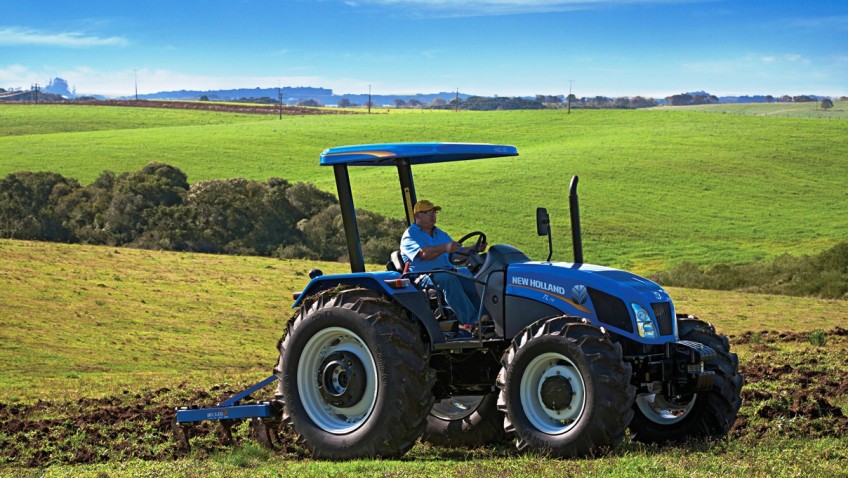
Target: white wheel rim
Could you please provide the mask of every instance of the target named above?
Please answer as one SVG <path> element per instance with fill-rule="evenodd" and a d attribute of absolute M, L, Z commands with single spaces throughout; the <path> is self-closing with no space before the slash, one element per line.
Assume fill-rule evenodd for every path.
<path fill-rule="evenodd" d="M 337 326 L 321 330 L 309 339 L 301 354 L 297 374 L 297 385 L 301 401 L 308 415 L 317 426 L 331 434 L 345 434 L 356 430 L 366 422 L 374 408 L 378 391 L 376 363 L 370 351 L 361 338 L 349 330 Z M 324 398 L 319 388 L 319 376 L 323 359 L 331 354 L 345 352 L 356 356 L 364 367 L 366 384 L 362 398 L 350 407 L 341 408 L 328 403 Z"/>
<path fill-rule="evenodd" d="M 435 403 L 432 408 L 430 414 L 442 420 L 450 421 L 462 419 L 467 417 L 474 413 L 480 405 L 485 397 L 483 396 L 455 396 L 450 398 L 441 400 Z"/>
<path fill-rule="evenodd" d="M 580 420 L 585 409 L 586 400 L 585 385 L 582 375 L 574 363 L 566 357 L 557 353 L 546 353 L 534 358 L 526 368 L 520 382 L 520 401 L 525 414 L 532 425 L 540 431 L 547 434 L 556 435 L 565 433 L 572 429 Z M 569 406 L 561 410 L 553 410 L 547 407 L 542 400 L 541 394 L 542 386 L 546 379 L 557 376 L 564 377 L 570 384 L 573 394 Z"/>
<path fill-rule="evenodd" d="M 693 395 L 690 400 L 684 403 L 678 403 L 667 400 L 663 394 L 642 394 L 636 397 L 636 403 L 639 409 L 647 419 L 655 423 L 662 425 L 669 425 L 674 424 L 682 420 L 690 413 L 693 408 L 697 398 L 697 394 Z"/>

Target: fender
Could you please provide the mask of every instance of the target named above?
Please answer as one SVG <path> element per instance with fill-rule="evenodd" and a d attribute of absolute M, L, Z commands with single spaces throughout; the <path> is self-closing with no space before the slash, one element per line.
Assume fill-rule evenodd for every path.
<path fill-rule="evenodd" d="M 389 286 L 386 281 L 401 280 L 401 274 L 393 271 L 385 271 L 383 272 L 370 272 L 346 274 L 324 275 L 316 277 L 310 281 L 302 292 L 298 294 L 292 308 L 299 308 L 306 298 L 341 285 L 359 287 L 378 291 L 396 302 L 409 312 L 424 327 L 432 344 L 445 342 L 445 336 L 431 310 L 423 292 L 410 283 L 406 287 L 396 288 Z"/>

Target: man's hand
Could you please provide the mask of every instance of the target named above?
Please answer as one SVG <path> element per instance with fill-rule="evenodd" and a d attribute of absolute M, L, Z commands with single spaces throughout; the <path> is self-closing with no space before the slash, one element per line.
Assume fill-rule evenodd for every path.
<path fill-rule="evenodd" d="M 484 242 L 480 244 L 480 249 L 477 249 L 473 246 L 465 247 L 460 247 L 459 252 L 464 255 L 469 255 L 473 252 L 480 253 L 484 252 L 487 248 L 488 244 Z"/>

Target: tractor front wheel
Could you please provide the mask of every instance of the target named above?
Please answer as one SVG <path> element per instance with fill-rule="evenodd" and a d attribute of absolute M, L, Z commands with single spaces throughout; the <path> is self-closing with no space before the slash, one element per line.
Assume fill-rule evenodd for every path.
<path fill-rule="evenodd" d="M 500 390 L 498 408 L 506 414 L 505 432 L 515 434 L 518 449 L 548 454 L 554 457 L 572 457 L 600 454 L 613 448 L 623 440 L 627 426 L 633 414 L 631 406 L 636 390 L 630 384 L 631 366 L 623 361 L 621 345 L 613 342 L 603 330 L 570 317 L 559 317 L 531 324 L 515 337 L 511 345 L 504 353 L 497 383 Z"/>
<path fill-rule="evenodd" d="M 695 438 L 710 438 L 717 439 L 725 436 L 735 422 L 741 403 L 741 390 L 744 378 L 738 372 L 738 359 L 736 353 L 731 353 L 728 339 L 722 335 L 718 335 L 710 324 L 696 319 L 682 318 L 678 320 L 679 339 L 701 343 L 715 350 L 717 356 L 715 360 L 705 363 L 705 370 L 715 372 L 715 380 L 712 389 L 687 396 L 668 397 L 661 393 L 640 393 L 635 400 L 634 407 L 635 414 L 630 426 L 633 439 L 647 443 L 679 441 Z"/>
<path fill-rule="evenodd" d="M 317 296 L 309 309 L 304 307 L 289 323 L 280 347 L 280 359 L 276 372 L 281 377 L 279 392 L 284 404 L 283 420 L 295 430 L 298 442 L 306 446 L 315 458 L 343 460 L 367 457 L 399 457 L 411 448 L 424 429 L 427 414 L 433 403 L 432 389 L 436 375 L 428 365 L 429 349 L 423 342 L 419 328 L 402 310 L 375 292 L 367 289 L 347 289 L 337 293 L 328 291 Z"/>

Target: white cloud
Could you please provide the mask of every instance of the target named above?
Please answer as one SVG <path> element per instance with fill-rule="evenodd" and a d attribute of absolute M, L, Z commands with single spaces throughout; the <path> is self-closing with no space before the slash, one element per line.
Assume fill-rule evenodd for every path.
<path fill-rule="evenodd" d="M 792 19 L 787 23 L 791 27 L 795 27 L 818 30 L 843 30 L 848 29 L 848 15 L 836 15 L 832 16 L 809 17 Z"/>
<path fill-rule="evenodd" d="M 105 37 L 90 35 L 80 32 L 45 32 L 29 28 L 13 27 L 0 27 L 0 45 L 18 46 L 23 45 L 48 46 L 77 48 L 107 46 L 123 46 L 129 43 L 127 39 L 119 36 Z"/>
<path fill-rule="evenodd" d="M 14 64 L 3 67 L 0 67 L 0 87 L 7 88 L 28 88 L 33 84 L 44 80 L 37 80 L 38 76 L 33 74 L 27 67 L 18 64 Z"/>

